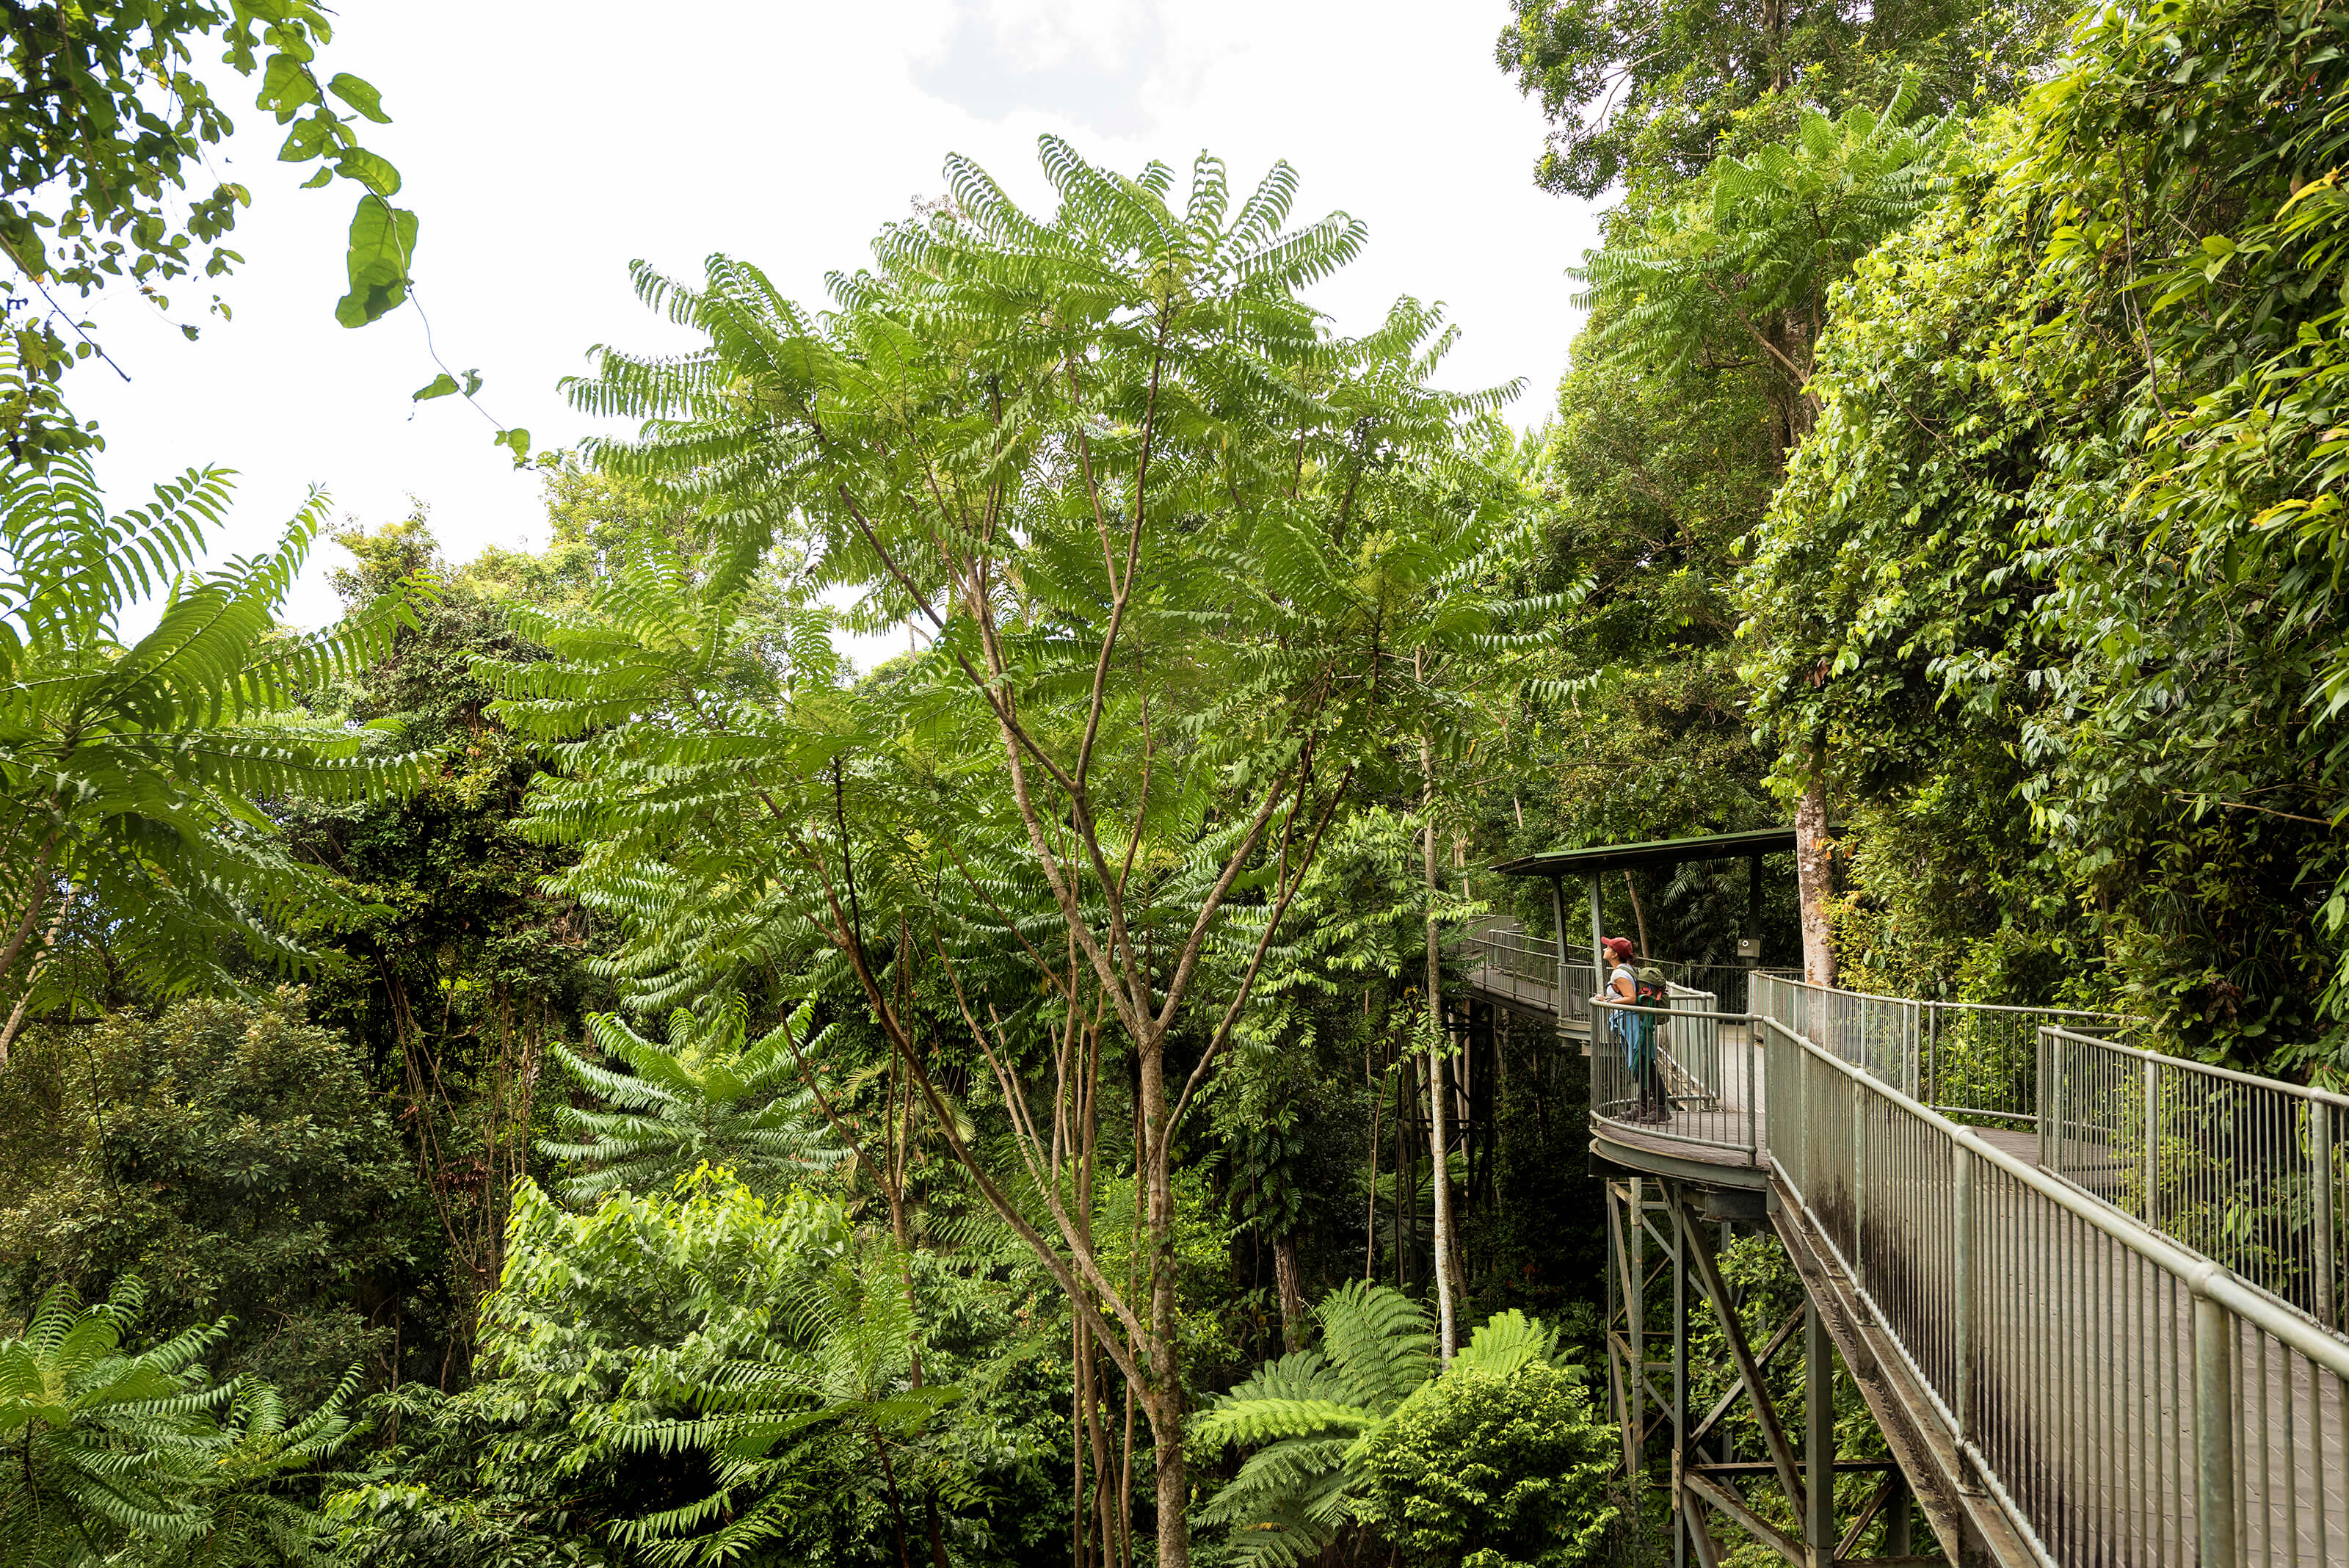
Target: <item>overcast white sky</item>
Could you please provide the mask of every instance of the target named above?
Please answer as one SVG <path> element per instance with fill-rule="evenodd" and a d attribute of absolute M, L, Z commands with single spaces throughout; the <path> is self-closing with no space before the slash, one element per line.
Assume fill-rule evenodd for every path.
<path fill-rule="evenodd" d="M 1283 157 L 1301 172 L 1300 218 L 1342 207 L 1370 225 L 1367 256 L 1313 296 L 1347 329 L 1372 324 L 1399 292 L 1444 301 L 1465 335 L 1446 378 L 1461 387 L 1526 379 L 1515 422 L 1544 421 L 1577 319 L 1562 269 L 1597 239 L 1592 209 L 1537 192 L 1528 178 L 1544 125 L 1491 60 L 1505 5 L 1338 4 L 1324 0 L 916 0 L 889 5 L 686 0 L 657 7 L 529 0 L 348 3 L 324 66 L 372 80 L 394 119 L 368 139 L 403 171 L 402 202 L 419 213 L 419 291 L 443 359 L 487 376 L 482 402 L 548 448 L 589 433 L 554 389 L 599 341 L 643 348 L 674 341 L 627 288 L 632 258 L 688 274 L 719 250 L 756 262 L 790 295 L 816 299 L 825 270 L 862 265 L 877 226 L 943 191 L 943 155 L 963 151 L 1040 209 L 1048 194 L 1033 159 L 1037 135 L 1058 131 L 1090 158 L 1131 171 L 1154 156 L 1183 167 L 1204 147 L 1223 155 L 1238 187 Z M 243 107 L 222 172 L 255 192 L 233 242 L 250 262 L 222 291 L 236 314 L 226 325 L 202 316 L 209 289 L 180 286 L 172 316 L 204 326 L 194 345 L 135 297 L 97 301 L 91 312 L 129 385 L 99 365 L 77 370 L 68 389 L 109 441 L 101 468 L 117 505 L 135 504 L 156 476 L 209 461 L 242 472 L 231 550 L 270 544 L 313 483 L 330 490 L 336 511 L 371 524 L 402 515 L 417 496 L 450 557 L 545 537 L 537 476 L 514 472 L 479 414 L 454 398 L 410 408 L 409 394 L 435 374 L 412 309 L 354 332 L 334 324 L 348 191 L 297 192 L 269 117 Z M 289 618 L 315 626 L 336 612 L 323 568 L 342 553 L 328 546 L 299 588 Z M 251 86 L 228 82 L 222 96 L 249 107 Z"/>

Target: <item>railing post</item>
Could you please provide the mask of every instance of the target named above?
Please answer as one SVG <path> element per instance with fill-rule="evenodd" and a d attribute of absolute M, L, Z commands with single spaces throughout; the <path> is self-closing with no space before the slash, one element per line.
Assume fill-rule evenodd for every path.
<path fill-rule="evenodd" d="M 1866 1117 L 1866 1090 L 1859 1080 L 1852 1078 L 1852 1207 L 1853 1221 L 1852 1250 L 1849 1262 L 1856 1280 L 1866 1282 L 1867 1275 L 1864 1265 L 1867 1213 Z"/>
<path fill-rule="evenodd" d="M 1941 1108 L 1938 1066 L 1938 1021 L 1940 1009 L 1931 1002 L 1923 1003 L 1927 1042 L 1927 1077 L 1926 1093 L 1919 1097 L 1925 1105 L 1937 1110 Z"/>
<path fill-rule="evenodd" d="M 1910 1000 L 1902 1007 L 1904 1069 L 1909 1078 L 1904 1091 L 1930 1104 L 1930 1093 L 1920 1096 L 1918 1078 L 1921 1056 L 1922 1017 L 1920 1003 Z"/>
<path fill-rule="evenodd" d="M 2327 1101 L 2310 1099 L 2311 1145 L 2314 1227 L 2313 1266 L 2315 1276 L 2313 1298 L 2318 1321 L 2327 1328 L 2336 1328 L 2333 1152 L 2331 1108 Z"/>
<path fill-rule="evenodd" d="M 2053 1092 L 2052 1087 L 2053 1067 L 2044 1028 L 2033 1031 L 2035 1077 L 2034 1119 L 2037 1136 L 2037 1163 L 2044 1168 L 2049 1165 L 2052 1153 L 2050 1139 Z"/>
<path fill-rule="evenodd" d="M 2236 1547 L 2231 1355 L 2232 1317 L 2220 1304 L 2203 1294 L 2198 1279 L 2193 1298 L 2194 1395 L 2197 1466 L 2197 1494 L 2199 1568 L 2237 1568 Z"/>
<path fill-rule="evenodd" d="M 2149 1059 L 2143 1063 L 2144 1112 L 2143 1184 L 2144 1193 L 2142 1219 L 2148 1227 L 2158 1229 L 2160 1223 L 2158 1142 L 2159 1135 L 2159 1092 L 2158 1064 Z"/>
<path fill-rule="evenodd" d="M 1951 1400 L 1961 1448 L 1974 1437 L 1973 1386 L 1974 1382 L 1975 1299 L 1974 1159 L 1965 1146 L 1952 1142 L 1953 1177 L 1954 1285 L 1956 1301 L 1955 1345 L 1956 1376 Z M 1961 1471 L 1965 1462 L 1961 1453 L 1959 1464 Z"/>
<path fill-rule="evenodd" d="M 1747 1123 L 1746 1143 L 1749 1150 L 1749 1163 L 1758 1166 L 1763 1157 L 1759 1127 L 1759 1104 L 1766 1092 L 1767 1068 L 1764 1033 L 1760 1025 L 1749 1015 L 1746 1025 L 1747 1051 L 1745 1094 Z"/>

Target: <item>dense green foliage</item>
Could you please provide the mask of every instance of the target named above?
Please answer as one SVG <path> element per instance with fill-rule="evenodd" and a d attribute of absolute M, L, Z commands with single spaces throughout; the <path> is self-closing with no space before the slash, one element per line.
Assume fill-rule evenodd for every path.
<path fill-rule="evenodd" d="M 326 511 L 316 500 L 274 554 L 202 568 L 229 493 L 205 470 L 110 513 L 73 440 L 23 444 L 0 482 L 0 1563 L 673 1566 L 1392 1562 L 1499 1568 L 1636 1558 L 1659 1493 L 1619 1481 L 1625 1437 L 1582 1376 L 1606 1296 L 1582 1060 L 1545 1033 L 1459 1007 L 1449 934 L 1491 915 L 1551 931 L 1548 888 L 1475 868 L 1528 849 L 1798 822 L 1798 885 L 1700 864 L 1606 879 L 1603 918 L 1653 955 L 1726 965 L 1740 937 L 1888 991 L 2127 1008 L 2165 1047 L 2332 1083 L 2349 1075 L 2349 658 L 2341 594 L 2349 73 L 2335 16 L 2303 0 L 2193 0 L 2054 20 L 2028 6 L 1569 7 L 1524 0 L 1500 61 L 1559 121 L 1544 182 L 1623 198 L 1578 265 L 1591 314 L 1544 429 L 1506 429 L 1506 389 L 1449 390 L 1441 313 L 1406 297 L 1364 336 L 1336 333 L 1312 298 L 1366 242 L 1344 213 L 1294 225 L 1287 166 L 1239 193 L 1215 158 L 1122 176 L 1044 140 L 1050 210 L 1023 210 L 974 164 L 810 306 L 726 256 L 689 282 L 636 271 L 682 352 L 599 350 L 573 400 L 639 428 L 545 467 L 550 544 L 450 563 L 418 514 L 337 534 L 345 621 L 311 636 L 277 621 Z M 192 96 L 153 124 L 23 116 L 16 172 L 85 195 L 136 154 L 154 175 L 57 224 L 0 207 L 0 238 L 39 231 L 159 282 L 224 232 L 227 195 L 173 228 L 149 209 L 223 121 Z M 194 38 L 267 34 L 285 63 L 250 61 L 305 156 L 375 179 L 305 69 L 320 17 L 299 6 L 10 13 L 20 79 L 79 16 L 81 68 L 115 97 L 167 91 Z M 1765 1235 L 1718 1249 L 1748 1342 L 1788 1342 L 1799 1285 Z M 62 429 L 46 347 L 27 346 L 8 408 Z M 1709 1322 L 1692 1341 L 1692 1397 L 1729 1393 L 1729 1356 Z M 1854 1389 L 1831 1414 L 1847 1457 L 1883 1452 Z M 843 628 L 890 634 L 905 651 L 861 671 L 835 646 Z M 400 275 L 352 278 L 361 317 L 397 302 Z M 1716 1429 L 1750 1457 L 1762 1433 L 1736 1407 Z"/>
<path fill-rule="evenodd" d="M 2039 967 L 2160 1020 L 2187 1044 L 2291 1070 L 2332 1066 L 2344 1015 L 2326 996 L 2342 962 L 2339 735 L 2332 689 L 2339 637 L 2323 453 L 2326 348 L 2341 323 L 2339 208 L 2312 178 L 2349 135 L 2349 83 L 2322 14 L 2294 6 L 2184 6 L 2143 22 L 2103 19 L 2084 31 L 2082 62 L 2012 116 L 1982 127 L 1953 164 L 1954 189 L 1934 212 L 1860 266 L 1821 356 L 1822 421 L 1779 495 L 1746 580 L 1757 719 L 1781 735 L 1827 729 L 1852 797 L 1938 865 L 1973 864 L 1971 909 L 2019 934 L 1986 940 L 2049 955 Z M 1870 961 L 1889 979 L 1909 980 L 1940 940 L 1931 887 L 1915 888 L 1910 860 L 1880 883 L 1908 920 L 1879 922 Z"/>
<path fill-rule="evenodd" d="M 1618 183 L 1663 188 L 1703 172 L 1741 123 L 1772 122 L 1809 99 L 1838 109 L 1881 99 L 1903 72 L 1916 72 L 1932 113 L 2015 92 L 2038 62 L 2054 17 L 2043 5 L 1978 5 L 1960 0 L 1905 0 L 1902 4 L 1861 5 L 1847 0 L 1786 0 L 1754 8 L 1712 3 L 1584 5 L 1553 0 L 1511 0 L 1514 16 L 1496 43 L 1495 60 L 1557 125 L 1535 171 L 1537 182 L 1553 191 L 1596 197 Z"/>
<path fill-rule="evenodd" d="M 1536 1359 L 1500 1372 L 1470 1365 L 1465 1352 L 1454 1367 L 1363 1442 L 1361 1519 L 1402 1547 L 1410 1562 L 1477 1568 L 1570 1568 L 1592 1561 L 1618 1513 L 1611 1496 L 1621 1451 L 1614 1428 L 1597 1419 L 1578 1374 Z"/>
<path fill-rule="evenodd" d="M 1427 1311 L 1399 1290 L 1350 1280 L 1319 1303 L 1321 1345 L 1285 1355 L 1240 1383 L 1201 1417 L 1195 1435 L 1203 1447 L 1247 1446 L 1256 1450 L 1199 1516 L 1202 1523 L 1227 1525 L 1233 1562 L 1286 1568 L 1325 1553 L 1357 1521 L 1383 1529 L 1391 1542 L 1430 1562 L 1454 1562 L 1496 1541 L 1525 1551 L 1550 1550 L 1540 1561 L 1557 1568 L 1585 1561 L 1616 1514 L 1608 1498 L 1608 1452 L 1620 1449 L 1613 1432 L 1594 1419 L 1577 1369 L 1555 1365 L 1557 1334 L 1516 1310 L 1495 1314 L 1438 1371 Z M 1464 1417 L 1475 1429 L 1464 1443 L 1455 1428 Z"/>
<path fill-rule="evenodd" d="M 181 1002 L 152 1020 L 129 1009 L 94 1026 L 38 1032 L 0 1080 L 0 1311 L 21 1320 L 57 1282 L 96 1299 L 126 1277 L 142 1280 L 146 1317 L 173 1326 L 227 1321 L 212 1355 L 223 1374 L 253 1376 L 299 1401 L 321 1397 L 355 1365 L 379 1379 L 397 1376 L 401 1293 L 435 1227 L 406 1149 L 347 1038 L 303 1021 L 304 996 L 286 989 L 255 1005 L 217 1001 Z"/>

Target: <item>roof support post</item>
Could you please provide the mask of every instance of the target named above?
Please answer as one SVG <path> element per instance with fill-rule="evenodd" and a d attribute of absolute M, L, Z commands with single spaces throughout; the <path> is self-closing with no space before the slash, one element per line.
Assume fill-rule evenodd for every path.
<path fill-rule="evenodd" d="M 1555 1021 L 1558 1033 L 1564 1035 L 1569 1012 L 1566 989 L 1566 971 L 1569 961 L 1570 950 L 1562 890 L 1562 877 L 1550 877 L 1557 970 L 1552 978 L 1556 988 L 1557 1004 Z"/>
<path fill-rule="evenodd" d="M 1748 857 L 1748 875 L 1744 936 L 1755 941 L 1758 964 L 1763 886 L 1763 872 L 1762 857 L 1758 854 Z"/>
<path fill-rule="evenodd" d="M 1595 992 L 1605 991 L 1609 968 L 1603 950 L 1604 940 L 1600 875 L 1593 871 L 1587 878 L 1591 952 L 1598 982 L 1594 988 Z"/>

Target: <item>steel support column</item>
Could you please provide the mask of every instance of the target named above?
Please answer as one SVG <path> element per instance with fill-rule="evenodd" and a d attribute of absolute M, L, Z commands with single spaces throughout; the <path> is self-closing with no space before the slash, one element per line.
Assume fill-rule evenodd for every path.
<path fill-rule="evenodd" d="M 1806 1489 L 1803 1533 L 1808 1568 L 1833 1568 L 1837 1540 L 1834 1475 L 1833 1347 L 1816 1301 L 1806 1303 L 1805 1321 L 1805 1372 Z"/>
<path fill-rule="evenodd" d="M 1673 1568 L 1688 1568 L 1689 1531 L 1698 1522 L 1684 1507 L 1684 1466 L 1692 1457 L 1686 1452 L 1690 1434 L 1687 1284 L 1690 1224 L 1682 1210 L 1682 1194 L 1673 1184 L 1663 1185 L 1671 1213 L 1672 1303 L 1673 1324 L 1671 1410 L 1671 1511 L 1673 1521 Z"/>

